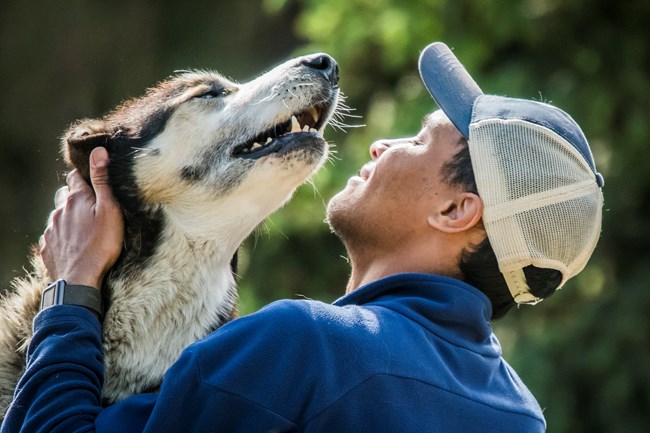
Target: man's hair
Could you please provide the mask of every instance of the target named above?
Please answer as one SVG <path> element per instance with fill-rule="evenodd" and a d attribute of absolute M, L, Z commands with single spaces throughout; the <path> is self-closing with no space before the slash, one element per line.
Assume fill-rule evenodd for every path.
<path fill-rule="evenodd" d="M 492 305 L 492 319 L 497 319 L 504 316 L 515 303 L 511 295 L 504 278 L 499 269 L 497 259 L 487 236 L 482 242 L 462 252 L 459 266 L 465 282 L 481 290 L 489 299 Z M 443 165 L 442 170 L 443 179 L 447 184 L 460 186 L 466 191 L 478 194 L 476 183 L 471 161 L 468 143 L 464 137 L 458 143 L 460 150 L 448 161 Z M 559 271 L 552 269 L 540 268 L 530 265 L 523 269 L 529 287 L 532 294 L 540 298 L 546 298 L 553 294 L 562 280 L 562 275 Z"/>

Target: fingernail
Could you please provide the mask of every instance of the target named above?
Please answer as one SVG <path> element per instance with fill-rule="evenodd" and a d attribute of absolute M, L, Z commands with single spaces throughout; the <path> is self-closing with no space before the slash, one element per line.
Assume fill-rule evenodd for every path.
<path fill-rule="evenodd" d="M 105 148 L 101 147 L 97 147 L 91 154 L 91 163 L 97 168 L 102 168 L 108 165 L 108 154 Z"/>

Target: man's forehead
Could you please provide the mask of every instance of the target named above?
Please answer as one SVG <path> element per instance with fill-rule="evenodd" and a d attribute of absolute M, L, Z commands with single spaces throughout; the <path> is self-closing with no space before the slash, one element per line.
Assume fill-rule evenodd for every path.
<path fill-rule="evenodd" d="M 442 110 L 436 110 L 426 115 L 425 115 L 422 121 L 422 128 L 433 128 L 438 125 L 442 123 L 451 123 Z"/>
<path fill-rule="evenodd" d="M 458 137 L 457 142 L 461 143 L 465 141 L 463 136 L 448 118 L 442 110 L 436 110 L 423 117 L 421 134 L 430 134 L 437 130 L 439 131 L 446 130 Z"/>

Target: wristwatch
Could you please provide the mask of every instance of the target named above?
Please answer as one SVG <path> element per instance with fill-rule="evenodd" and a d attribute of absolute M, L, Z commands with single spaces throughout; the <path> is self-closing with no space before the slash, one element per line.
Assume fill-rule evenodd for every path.
<path fill-rule="evenodd" d="M 96 288 L 83 285 L 73 285 L 67 284 L 65 280 L 59 279 L 46 287 L 42 294 L 41 303 L 41 310 L 54 305 L 61 305 L 65 304 L 82 306 L 87 308 L 96 313 L 101 321 L 103 313 L 102 297 L 100 291 Z"/>

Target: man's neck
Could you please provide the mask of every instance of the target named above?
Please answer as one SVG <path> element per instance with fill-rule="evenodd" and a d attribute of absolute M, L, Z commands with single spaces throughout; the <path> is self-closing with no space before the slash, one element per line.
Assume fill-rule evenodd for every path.
<path fill-rule="evenodd" d="M 430 250 L 424 251 L 417 249 L 391 251 L 385 254 L 370 255 L 356 254 L 348 249 L 351 265 L 351 274 L 346 289 L 346 293 L 350 293 L 358 288 L 388 276 L 403 273 L 426 273 L 461 278 L 457 263 L 458 258 L 456 254 L 439 254 Z"/>

